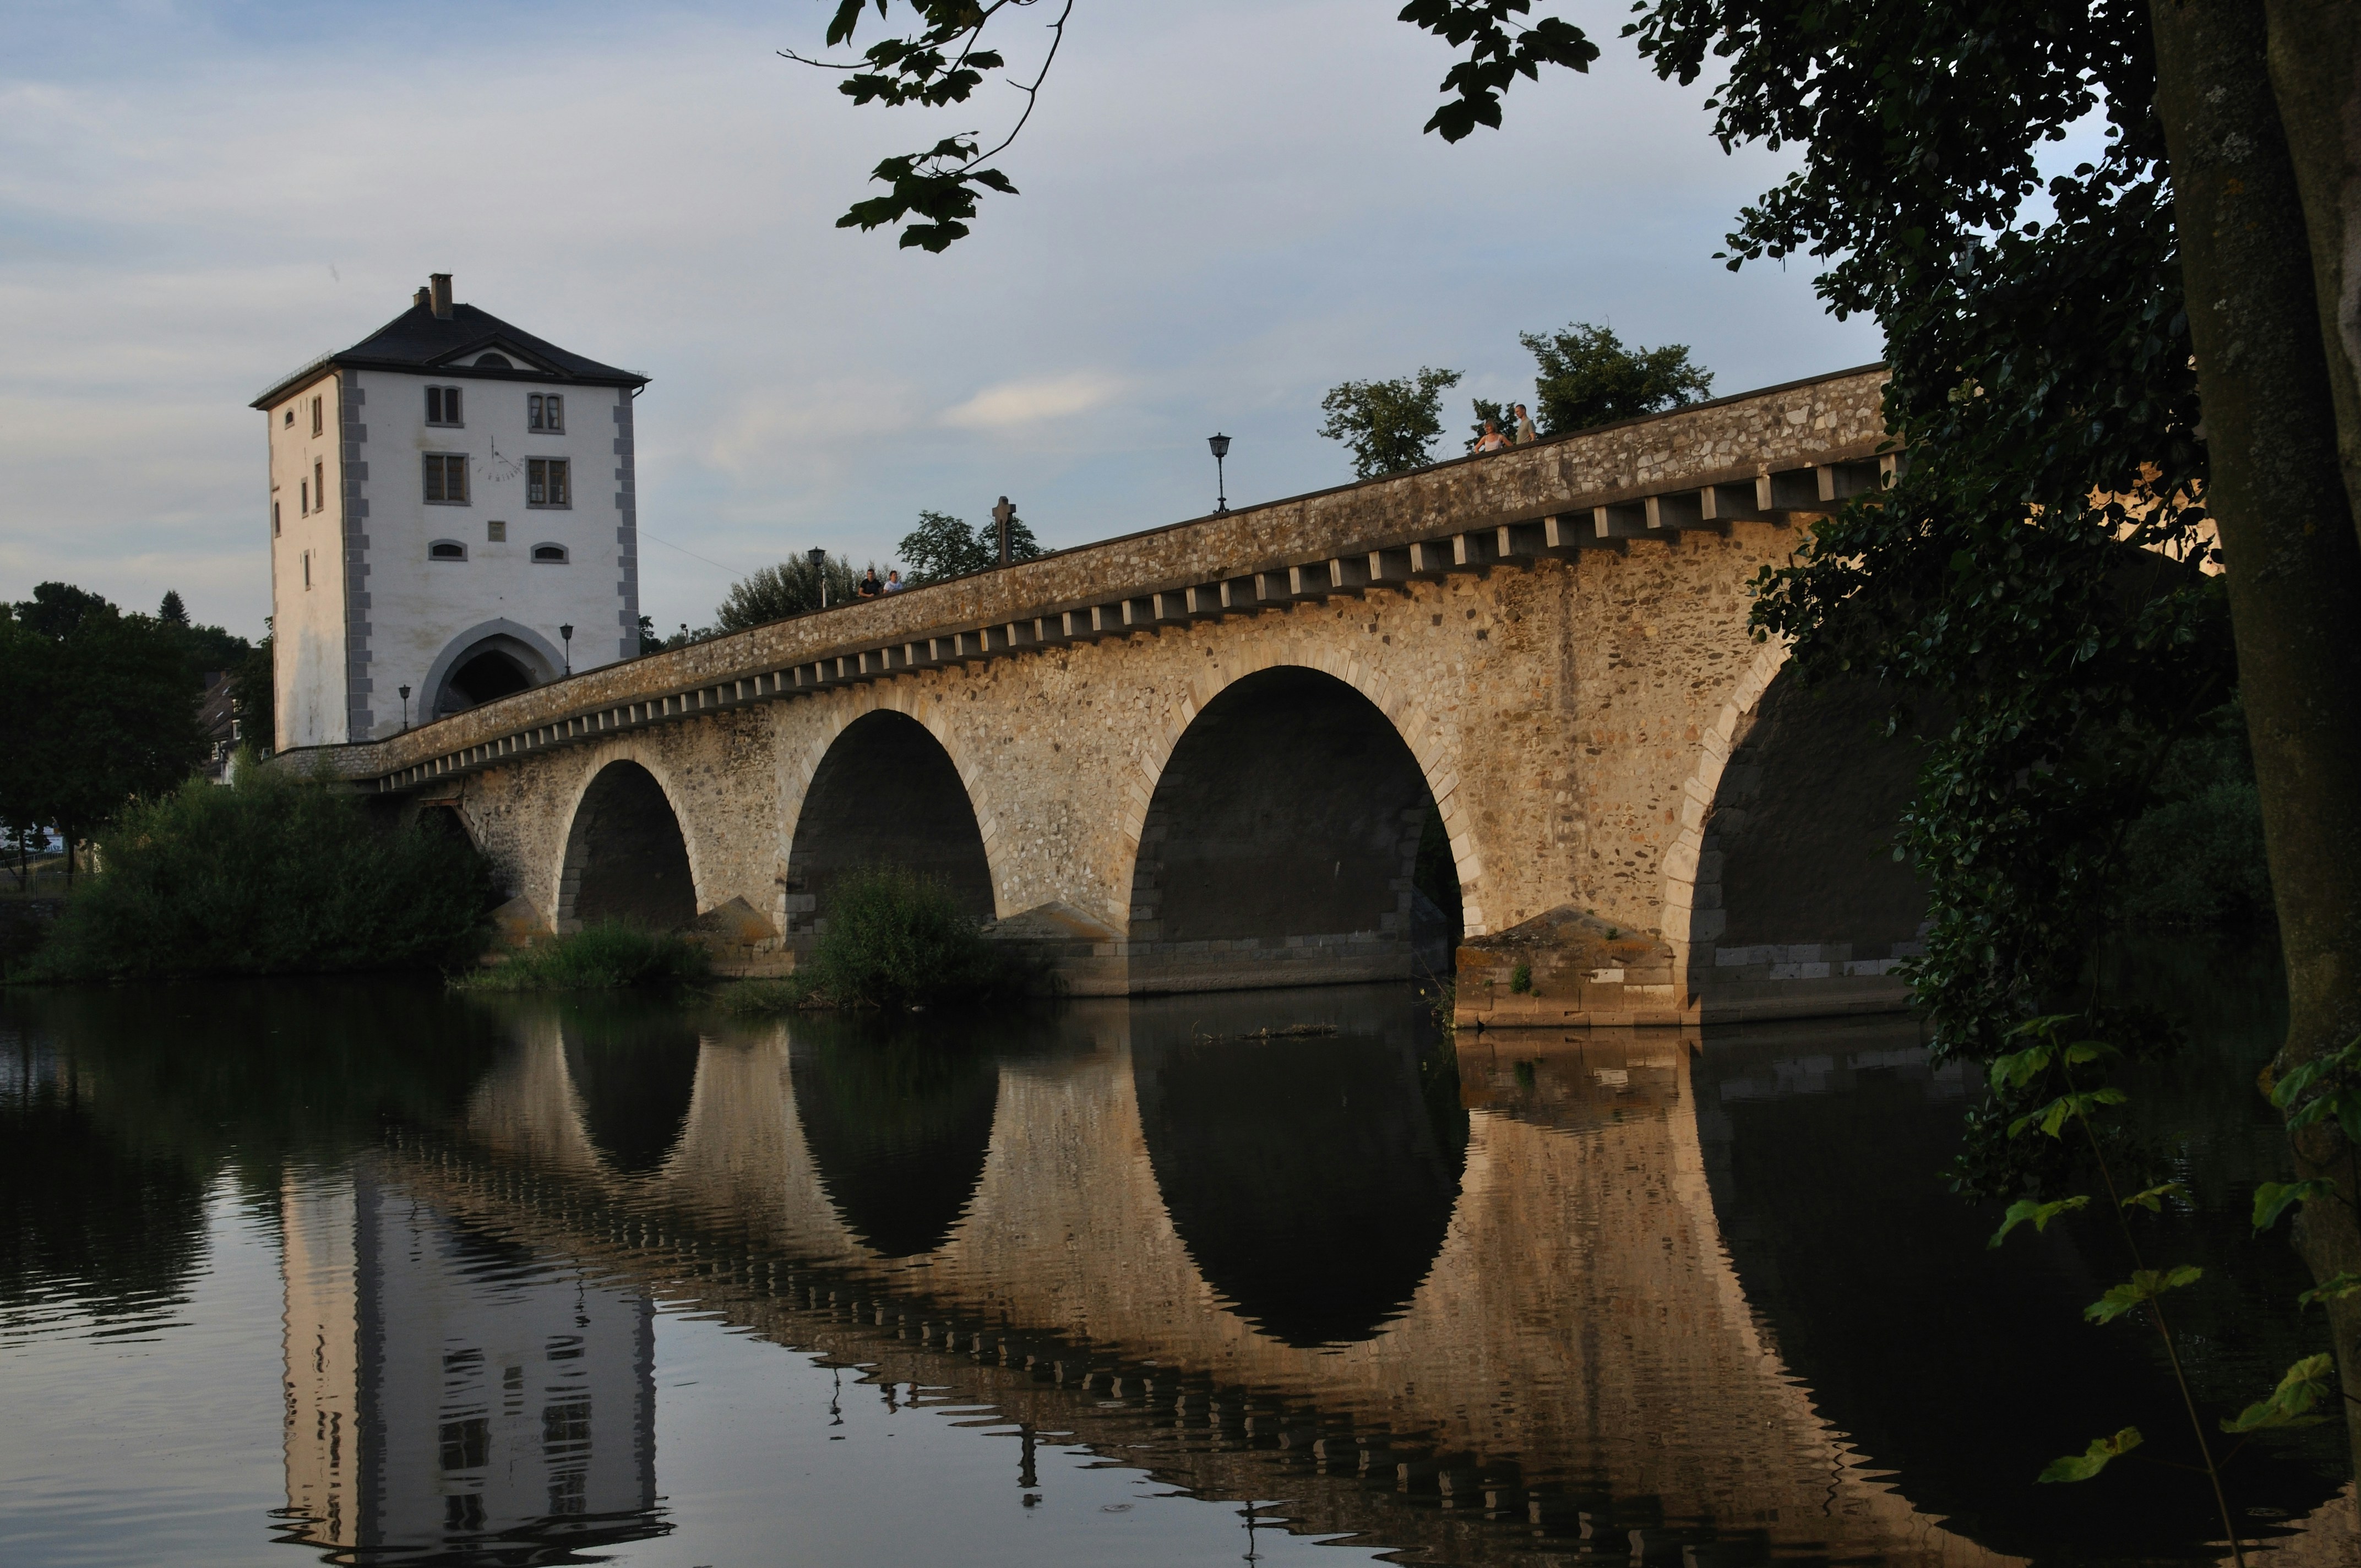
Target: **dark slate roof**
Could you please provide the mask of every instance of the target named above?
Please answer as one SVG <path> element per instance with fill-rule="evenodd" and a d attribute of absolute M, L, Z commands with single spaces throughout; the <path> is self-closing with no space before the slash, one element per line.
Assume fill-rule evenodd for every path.
<path fill-rule="evenodd" d="M 470 305 L 454 303 L 450 319 L 437 318 L 427 304 L 419 302 L 349 348 L 318 357 L 276 383 L 250 405 L 262 410 L 331 367 L 425 372 L 463 378 L 639 387 L 650 378 L 573 354 Z M 511 360 L 512 368 L 478 367 L 471 360 L 486 351 L 499 351 Z"/>

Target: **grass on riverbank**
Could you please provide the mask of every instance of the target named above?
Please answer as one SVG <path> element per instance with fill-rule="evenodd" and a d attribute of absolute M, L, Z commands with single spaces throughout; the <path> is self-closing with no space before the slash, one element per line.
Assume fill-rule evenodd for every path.
<path fill-rule="evenodd" d="M 790 976 L 732 986 L 720 1001 L 732 1013 L 760 1015 L 815 1006 L 867 1007 L 901 1010 L 949 1003 L 1012 1001 L 1040 986 L 1044 967 L 1012 947 L 984 938 L 977 922 L 939 883 L 903 870 L 888 867 L 848 877 L 829 890 L 825 927 L 809 959 Z"/>
<path fill-rule="evenodd" d="M 99 872 L 83 876 L 45 940 L 16 978 L 59 981 L 445 968 L 467 962 L 481 950 L 493 889 L 488 865 L 460 832 L 423 818 L 399 825 L 371 817 L 357 797 L 247 759 L 226 787 L 195 778 L 159 800 L 133 805 L 100 839 Z"/>
<path fill-rule="evenodd" d="M 500 992 L 671 988 L 705 978 L 709 970 L 709 959 L 703 946 L 677 933 L 653 932 L 621 922 L 596 924 L 515 953 L 499 964 L 475 970 L 453 981 L 456 990 Z"/>

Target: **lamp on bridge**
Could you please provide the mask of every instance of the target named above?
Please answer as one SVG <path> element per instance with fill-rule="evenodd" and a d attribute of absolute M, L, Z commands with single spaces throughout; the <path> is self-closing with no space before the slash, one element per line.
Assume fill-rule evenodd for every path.
<path fill-rule="evenodd" d="M 564 624 L 559 628 L 565 647 L 565 661 L 566 674 L 570 676 L 570 641 L 574 629 L 571 624 Z"/>
<path fill-rule="evenodd" d="M 821 548 L 814 548 L 807 552 L 807 558 L 810 564 L 818 581 L 820 608 L 825 609 L 827 605 L 827 582 L 825 571 L 826 551 Z"/>
<path fill-rule="evenodd" d="M 1232 439 L 1219 433 L 1209 438 L 1209 447 L 1217 463 L 1217 499 L 1216 514 L 1227 512 L 1224 473 L 1224 463 Z"/>
<path fill-rule="evenodd" d="M 412 688 L 405 684 L 398 687 L 402 705 L 402 729 L 406 731 L 410 725 L 408 711 L 408 703 Z"/>

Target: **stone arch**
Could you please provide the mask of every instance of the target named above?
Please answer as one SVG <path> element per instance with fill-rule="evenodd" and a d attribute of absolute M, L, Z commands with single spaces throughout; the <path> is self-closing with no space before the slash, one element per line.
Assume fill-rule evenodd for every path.
<path fill-rule="evenodd" d="M 1113 885 L 1127 895 L 1109 912 L 1118 929 L 1129 929 L 1135 917 L 1129 894 L 1137 885 L 1139 859 L 1159 785 L 1180 745 L 1201 714 L 1238 682 L 1278 668 L 1299 668 L 1329 676 L 1359 695 L 1384 718 L 1413 761 L 1442 822 L 1462 893 L 1465 935 L 1483 935 L 1495 915 L 1472 815 L 1460 795 L 1458 773 L 1449 740 L 1437 724 L 1381 670 L 1316 641 L 1290 642 L 1282 647 L 1256 646 L 1226 649 L 1195 677 L 1189 691 L 1154 723 L 1136 757 L 1134 775 L 1125 792 Z"/>
<path fill-rule="evenodd" d="M 484 699 L 465 696 L 461 674 L 477 661 L 506 661 L 526 678 L 524 689 L 557 679 L 565 666 L 562 653 L 534 630 L 502 617 L 475 625 L 451 638 L 431 663 L 417 690 L 417 721 L 426 723 L 448 711 L 462 711 Z M 465 698 L 456 707 L 445 707 L 446 696 Z"/>
<path fill-rule="evenodd" d="M 809 932 L 829 883 L 860 864 L 896 864 L 944 881 L 981 919 L 999 916 L 1003 869 L 995 853 L 997 823 L 982 794 L 980 771 L 963 760 L 957 737 L 928 703 L 903 682 L 863 688 L 834 707 L 824 731 L 784 766 L 780 799 L 794 803 L 795 819 L 782 827 L 785 896 L 783 930 Z"/>
<path fill-rule="evenodd" d="M 1915 785 L 1916 758 L 1903 745 L 1880 746 L 1868 738 L 1888 698 L 1869 682 L 1834 681 L 1806 687 L 1788 666 L 1784 644 L 1765 644 L 1704 737 L 1697 767 L 1685 788 L 1681 833 L 1664 861 L 1663 929 L 1690 993 L 1724 1016 L 1777 1014 L 1849 982 L 1890 992 L 1900 983 L 1884 978 L 1894 960 L 1916 948 L 1926 908 L 1923 887 L 1890 853 L 1891 837 Z"/>
<path fill-rule="evenodd" d="M 616 917 L 661 929 L 677 929 L 693 922 L 702 906 L 694 850 L 677 793 L 663 772 L 631 746 L 603 748 L 592 759 L 573 807 L 553 899 L 556 931 L 577 931 L 586 922 Z"/>

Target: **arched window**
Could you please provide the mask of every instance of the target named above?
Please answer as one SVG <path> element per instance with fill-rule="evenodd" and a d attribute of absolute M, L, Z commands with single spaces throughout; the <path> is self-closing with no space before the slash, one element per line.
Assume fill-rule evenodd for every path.
<path fill-rule="evenodd" d="M 490 352 L 482 355 L 474 362 L 477 367 L 506 369 L 513 367 L 511 360 L 500 353 Z"/>
<path fill-rule="evenodd" d="M 540 543 L 533 547 L 531 559 L 537 564 L 566 564 L 570 558 L 566 545 L 553 543 Z"/>
<path fill-rule="evenodd" d="M 450 540 L 440 540 L 432 543 L 429 547 L 429 558 L 433 561 L 445 561 L 460 562 L 467 559 L 467 546 L 460 542 Z"/>

